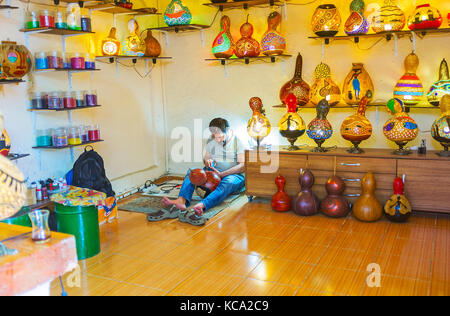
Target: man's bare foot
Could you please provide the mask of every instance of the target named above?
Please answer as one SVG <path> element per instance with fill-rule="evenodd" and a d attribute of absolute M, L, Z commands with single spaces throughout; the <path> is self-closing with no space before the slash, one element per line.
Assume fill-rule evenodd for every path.
<path fill-rule="evenodd" d="M 203 203 L 199 203 L 197 204 L 192 208 L 198 216 L 202 216 L 203 214 L 203 210 L 204 212 L 205 207 Z"/>
<path fill-rule="evenodd" d="M 162 202 L 163 206 L 166 207 L 170 207 L 168 206 L 174 205 L 180 210 L 185 211 L 186 209 L 186 200 L 182 197 L 180 197 L 174 200 L 171 200 L 167 197 L 163 197 Z"/>

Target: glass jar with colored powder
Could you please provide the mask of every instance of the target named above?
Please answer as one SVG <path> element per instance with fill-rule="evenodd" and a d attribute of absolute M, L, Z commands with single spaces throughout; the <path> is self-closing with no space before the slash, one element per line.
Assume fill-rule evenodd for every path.
<path fill-rule="evenodd" d="M 85 107 L 86 105 L 84 95 L 84 91 L 76 91 L 72 92 L 76 103 L 76 107 Z"/>
<path fill-rule="evenodd" d="M 88 90 L 85 92 L 85 96 L 86 106 L 96 106 L 98 105 L 97 94 L 96 90 Z"/>
<path fill-rule="evenodd" d="M 64 68 L 63 58 L 62 57 L 62 53 L 56 51 L 52 51 L 47 53 L 48 67 L 50 69 L 60 69 Z"/>
<path fill-rule="evenodd" d="M 39 70 L 40 69 L 49 69 L 48 61 L 47 58 L 47 54 L 44 52 L 39 52 L 35 53 L 35 69 Z"/>
<path fill-rule="evenodd" d="M 63 101 L 61 97 L 61 93 L 57 91 L 53 91 L 55 92 L 50 92 L 48 96 L 48 108 L 51 109 L 62 109 L 64 108 L 63 103 Z"/>
<path fill-rule="evenodd" d="M 30 93 L 31 107 L 33 109 L 44 109 L 44 99 L 43 101 L 41 92 L 32 92 Z"/>
<path fill-rule="evenodd" d="M 90 53 L 86 53 L 85 56 L 85 69 L 95 69 L 95 59 Z"/>
<path fill-rule="evenodd" d="M 63 98 L 63 102 L 64 108 L 69 109 L 76 108 L 76 103 L 75 99 L 70 91 L 66 91 L 68 92 L 65 92 Z"/>
<path fill-rule="evenodd" d="M 84 56 L 80 53 L 73 53 L 71 56 L 71 68 L 74 69 L 85 69 L 85 60 Z"/>
<path fill-rule="evenodd" d="M 29 11 L 28 13 L 27 11 L 26 24 L 25 26 L 27 30 L 28 29 L 39 28 L 40 26 L 38 13 L 34 11 Z"/>
<path fill-rule="evenodd" d="M 71 69 L 71 62 L 70 55 L 67 53 L 62 53 L 62 56 L 64 69 Z"/>
<path fill-rule="evenodd" d="M 41 28 L 45 27 L 54 28 L 55 26 L 55 21 L 54 12 L 46 9 L 40 12 L 39 22 Z"/>
<path fill-rule="evenodd" d="M 79 7 L 78 10 L 73 7 L 78 7 L 78 4 L 72 3 L 67 7 L 67 13 L 68 11 L 67 18 L 67 24 L 69 29 L 78 31 L 81 30 L 81 19 Z"/>
<path fill-rule="evenodd" d="M 78 145 L 82 143 L 80 133 L 79 127 L 70 127 L 68 130 L 68 144 L 71 145 Z"/>
<path fill-rule="evenodd" d="M 54 129 L 52 135 L 53 146 L 56 147 L 64 147 L 68 146 L 68 141 L 67 132 L 66 128 L 62 127 L 60 128 Z"/>
<path fill-rule="evenodd" d="M 82 143 L 90 142 L 89 141 L 89 130 L 88 126 L 80 126 L 80 135 Z"/>
<path fill-rule="evenodd" d="M 66 20 L 66 13 L 62 11 L 57 11 L 56 14 L 55 23 L 55 27 L 61 29 L 66 29 L 68 28 Z"/>
<path fill-rule="evenodd" d="M 82 15 L 81 18 L 81 30 L 87 32 L 92 32 L 91 21 L 90 17 L 87 15 Z"/>
<path fill-rule="evenodd" d="M 100 139 L 100 133 L 99 126 L 96 124 L 92 125 L 90 125 L 89 128 L 88 132 L 89 136 L 89 141 L 99 141 Z"/>
<path fill-rule="evenodd" d="M 52 136 L 52 130 L 50 129 L 47 129 L 43 130 L 37 130 L 36 133 L 36 145 L 39 147 L 51 147 L 53 143 Z"/>

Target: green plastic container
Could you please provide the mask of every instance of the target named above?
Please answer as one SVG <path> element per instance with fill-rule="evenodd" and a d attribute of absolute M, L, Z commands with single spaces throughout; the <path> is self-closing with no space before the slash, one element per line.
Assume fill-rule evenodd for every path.
<path fill-rule="evenodd" d="M 100 238 L 98 216 L 98 210 L 96 206 L 65 206 L 55 202 L 55 208 L 57 227 L 58 232 L 74 235 L 76 240 L 78 260 L 84 260 L 92 257 L 100 253 Z"/>
<path fill-rule="evenodd" d="M 28 214 L 31 210 L 27 207 L 24 207 L 17 213 L 9 218 L 6 219 L 0 222 L 2 222 L 8 224 L 28 227 L 32 227 L 32 224 Z"/>

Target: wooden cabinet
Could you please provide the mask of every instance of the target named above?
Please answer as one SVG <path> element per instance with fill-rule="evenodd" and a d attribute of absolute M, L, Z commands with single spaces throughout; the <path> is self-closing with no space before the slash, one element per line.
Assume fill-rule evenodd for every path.
<path fill-rule="evenodd" d="M 301 169 L 308 168 L 313 172 L 315 179 L 314 191 L 321 200 L 326 196 L 325 183 L 334 172 L 346 182 L 346 190 L 344 194 L 353 204 L 361 193 L 361 180 L 368 171 L 374 172 L 377 183 L 376 197 L 383 205 L 393 194 L 393 182 L 396 176 L 406 176 L 405 190 L 414 210 L 418 211 L 441 212 L 450 213 L 450 158 L 438 157 L 435 152 L 429 152 L 425 155 L 414 154 L 407 156 L 396 156 L 391 154 L 391 150 L 377 149 L 366 149 L 364 154 L 356 155 L 347 153 L 345 149 L 338 149 L 325 153 L 315 153 L 303 150 L 293 152 L 283 151 L 262 152 L 252 151 L 246 151 L 246 192 L 248 196 L 271 197 L 276 192 L 275 179 L 279 173 L 287 179 L 286 192 L 292 196 L 296 195 L 301 189 L 297 179 Z"/>

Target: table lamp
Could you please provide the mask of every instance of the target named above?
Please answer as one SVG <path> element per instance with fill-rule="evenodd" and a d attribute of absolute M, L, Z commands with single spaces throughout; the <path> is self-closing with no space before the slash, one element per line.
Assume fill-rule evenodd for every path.
<path fill-rule="evenodd" d="M 249 104 L 252 111 L 252 116 L 248 122 L 247 129 L 248 135 L 252 138 L 257 141 L 257 149 L 261 148 L 261 142 L 264 138 L 270 134 L 271 129 L 271 125 L 268 119 L 262 114 L 263 110 L 263 105 L 261 99 L 257 97 L 250 98 Z"/>

